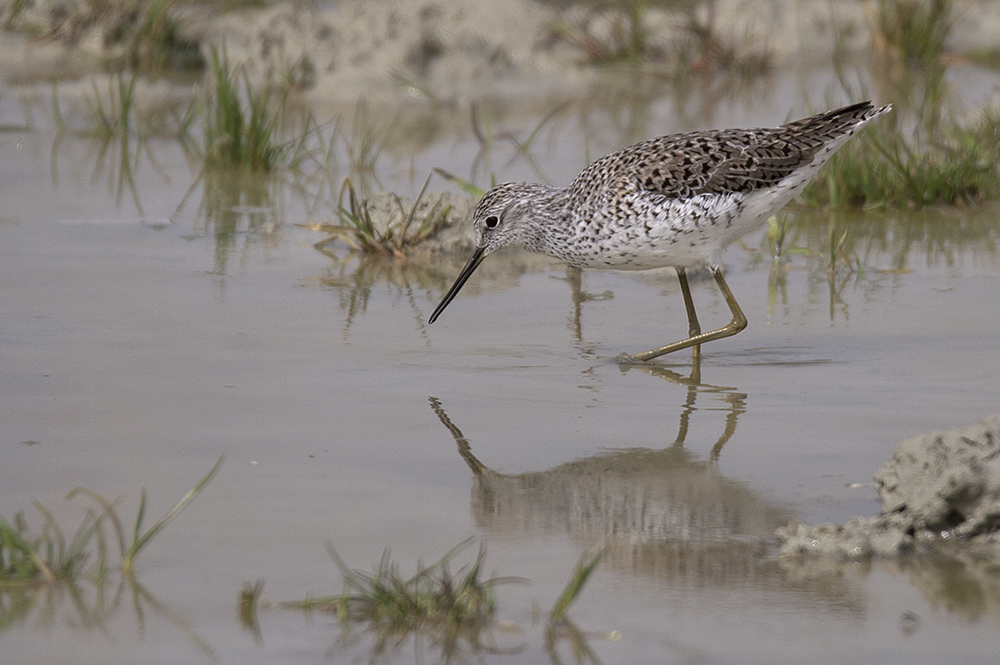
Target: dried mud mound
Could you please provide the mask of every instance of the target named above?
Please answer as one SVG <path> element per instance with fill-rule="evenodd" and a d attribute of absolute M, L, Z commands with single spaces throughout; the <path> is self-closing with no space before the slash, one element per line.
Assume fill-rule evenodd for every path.
<path fill-rule="evenodd" d="M 892 455 L 875 475 L 876 486 L 883 503 L 882 513 L 874 517 L 852 519 L 843 525 L 825 524 L 815 526 L 795 524 L 780 528 L 776 534 L 783 542 L 782 555 L 813 554 L 846 558 L 862 558 L 874 556 L 897 556 L 916 553 L 954 553 L 956 548 L 992 557 L 1000 556 L 1000 416 L 999 412 L 973 425 L 902 440 L 896 445 Z"/>

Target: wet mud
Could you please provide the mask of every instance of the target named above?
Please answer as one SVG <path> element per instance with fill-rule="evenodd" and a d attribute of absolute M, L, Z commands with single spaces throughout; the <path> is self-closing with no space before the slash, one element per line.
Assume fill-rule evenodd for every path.
<path fill-rule="evenodd" d="M 1000 416 L 999 412 L 975 424 L 905 439 L 896 445 L 891 455 L 874 476 L 875 485 L 882 502 L 881 514 L 871 517 L 857 517 L 844 524 L 792 525 L 778 529 L 782 555 L 814 555 L 853 559 L 873 557 L 894 557 L 967 554 L 997 558 L 1000 554 Z"/>

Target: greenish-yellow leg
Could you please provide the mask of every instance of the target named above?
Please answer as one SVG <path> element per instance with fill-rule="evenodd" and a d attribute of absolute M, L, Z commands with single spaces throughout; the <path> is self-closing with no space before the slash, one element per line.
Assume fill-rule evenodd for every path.
<path fill-rule="evenodd" d="M 684 268 L 677 268 L 676 270 L 684 301 L 689 323 L 689 337 L 692 338 L 701 334 L 701 328 L 698 320 L 690 290 L 689 285 Z M 699 343 L 692 347 L 693 353 L 693 362 L 696 364 L 700 362 L 701 356 Z"/>
<path fill-rule="evenodd" d="M 713 275 L 732 313 L 733 317 L 729 324 L 721 328 L 707 332 L 701 334 L 690 293 L 686 276 L 683 271 L 679 269 L 678 274 L 688 314 L 690 329 L 688 338 L 664 346 L 633 355 L 623 354 L 618 359 L 620 363 L 641 362 L 647 361 L 672 352 L 691 347 L 695 347 L 696 358 L 700 356 L 699 344 L 712 341 L 737 334 L 747 326 L 747 320 L 734 297 L 720 270 L 713 269 Z"/>

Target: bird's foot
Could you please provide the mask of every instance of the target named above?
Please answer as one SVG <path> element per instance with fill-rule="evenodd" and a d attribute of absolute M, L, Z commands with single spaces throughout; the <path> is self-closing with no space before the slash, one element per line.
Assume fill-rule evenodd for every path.
<path fill-rule="evenodd" d="M 617 356 L 615 360 L 618 365 L 625 366 L 632 366 L 641 363 L 642 361 L 637 359 L 632 356 L 624 352 Z"/>

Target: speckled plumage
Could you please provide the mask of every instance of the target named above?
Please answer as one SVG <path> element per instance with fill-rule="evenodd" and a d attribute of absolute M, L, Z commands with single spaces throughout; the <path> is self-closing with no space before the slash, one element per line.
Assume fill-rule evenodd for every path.
<path fill-rule="evenodd" d="M 871 120 L 891 109 L 889 105 L 877 108 L 865 101 L 774 128 L 690 132 L 647 140 L 597 159 L 563 189 L 532 183 L 505 183 L 492 188 L 478 204 L 473 217 L 476 252 L 430 319 L 433 323 L 485 256 L 505 247 L 520 247 L 552 256 L 580 268 L 639 270 L 670 266 L 679 269 L 693 331 L 698 328 L 683 275 L 684 268 L 707 265 L 721 281 L 721 258 L 724 247 L 759 225 L 801 191 L 834 151 Z"/>

